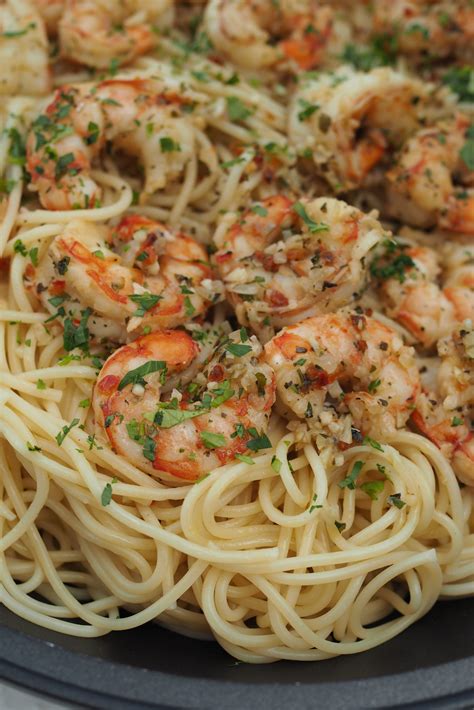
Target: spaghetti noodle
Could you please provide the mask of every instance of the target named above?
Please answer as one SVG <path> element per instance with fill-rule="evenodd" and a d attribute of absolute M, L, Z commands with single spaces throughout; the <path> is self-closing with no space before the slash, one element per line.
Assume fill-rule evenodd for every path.
<path fill-rule="evenodd" d="M 234 658 L 254 664 L 286 659 L 308 661 L 361 652 L 391 639 L 428 612 L 438 599 L 474 595 L 474 487 L 460 484 L 453 468 L 456 451 L 468 456 L 472 433 L 465 433 L 474 402 L 452 389 L 448 428 L 451 440 L 435 433 L 428 418 L 415 428 L 408 420 L 376 440 L 364 434 L 335 378 L 325 380 L 304 368 L 310 349 L 299 348 L 300 381 L 284 384 L 302 398 L 317 388 L 327 388 L 316 428 L 316 412 L 307 408 L 303 418 L 288 414 L 279 399 L 259 446 L 250 447 L 248 431 L 237 435 L 241 448 L 228 443 L 222 464 L 191 480 L 133 462 L 113 449 L 93 409 L 98 372 L 121 343 L 88 335 L 65 347 L 66 320 L 79 329 L 81 316 L 70 316 L 65 277 L 46 310 L 38 297 L 36 271 L 74 219 L 110 235 L 125 215 L 146 217 L 178 232 L 182 231 L 226 260 L 230 231 L 243 214 L 235 241 L 248 239 L 252 247 L 226 275 L 226 289 L 246 282 L 239 301 L 252 302 L 248 283 L 257 283 L 263 304 L 279 328 L 298 320 L 292 305 L 293 280 L 309 275 L 323 292 L 337 284 L 313 277 L 311 269 L 331 266 L 335 282 L 340 252 L 332 231 L 319 240 L 317 232 L 339 228 L 324 221 L 328 206 L 317 200 L 318 217 L 313 216 L 310 199 L 334 194 L 323 173 L 314 174 L 329 155 L 313 157 L 307 119 L 329 140 L 337 125 L 338 113 L 328 119 L 323 107 L 298 98 L 293 75 L 300 73 L 292 53 L 281 66 L 238 70 L 196 34 L 191 41 L 178 16 L 175 29 L 152 50 L 105 78 L 61 62 L 53 69 L 56 95 L 7 99 L 0 145 L 2 188 L 0 250 L 8 281 L 3 291 L 0 313 L 0 603 L 27 620 L 51 630 L 80 637 L 94 637 L 154 621 L 178 633 L 204 639 L 215 638 Z M 84 168 L 62 143 L 81 136 L 68 110 L 53 124 L 62 136 L 35 138 L 32 126 L 46 125 L 52 103 L 76 85 L 93 97 L 100 86 L 130 85 L 157 80 L 175 86 L 179 117 L 190 116 L 186 129 L 192 149 L 177 174 L 145 197 L 143 173 L 129 144 L 110 151 L 108 131 L 88 167 L 101 201 L 44 209 L 52 195 L 36 191 L 47 161 L 67 158 L 70 180 L 85 180 Z M 473 325 L 463 311 L 451 349 L 426 352 L 406 324 L 384 314 L 375 279 L 398 279 L 400 287 L 416 264 L 376 218 L 354 213 L 371 224 L 370 241 L 359 254 L 349 210 L 342 235 L 355 245 L 341 268 L 363 275 L 335 306 L 350 308 L 356 323 L 367 313 L 411 347 L 422 374 L 432 367 L 430 385 L 422 383 L 426 397 L 444 355 L 474 358 L 469 333 Z M 381 135 L 378 114 L 369 130 L 354 124 L 344 168 L 362 187 L 348 202 L 362 204 L 365 194 L 384 209 L 376 170 L 393 154 Z M 201 402 L 183 399 L 184 383 L 174 383 L 163 404 L 198 421 L 204 410 Z M 235 315 L 213 282 L 217 301 L 206 317 L 227 339 Z M 267 200 L 277 193 L 284 194 L 294 221 L 268 222 Z M 186 151 L 161 132 L 161 140 L 139 146 L 142 158 L 161 145 L 163 159 Z M 343 407 L 350 437 L 331 434 L 329 419 Z M 145 266 L 133 261 L 139 296 L 148 295 Z M 251 241 L 278 227 L 282 235 L 260 249 Z M 235 358 L 251 349 L 243 321 L 240 342 L 233 344 Z M 49 150 L 34 181 L 31 154 L 44 149 Z M 451 111 L 454 99 L 441 91 L 435 111 Z M 462 290 L 463 305 L 473 296 L 464 261 Z M 137 379 L 128 396 L 142 397 L 150 381 Z M 120 263 L 109 242 L 111 253 L 92 252 L 106 265 Z M 189 334 L 208 327 L 195 320 L 188 296 Z M 470 392 L 470 365 L 457 380 L 461 392 Z M 100 139 L 97 121 L 88 121 L 89 146 Z M 464 237 L 450 236 L 472 249 L 472 233 L 463 221 Z M 288 130 L 288 114 L 298 130 L 298 146 L 293 145 Z M 304 294 L 314 316 L 323 299 Z M 338 59 L 327 56 L 328 86 Z M 343 101 L 344 69 L 340 68 L 336 88 Z M 372 118 L 377 112 L 370 96 L 363 110 Z M 184 299 L 194 284 L 178 279 Z M 102 314 L 98 305 L 85 310 L 85 319 Z M 380 384 L 374 376 L 367 389 L 374 398 Z M 350 70 L 351 85 L 363 87 L 355 70 Z M 60 190 L 62 175 L 56 170 L 51 184 Z M 354 20 L 351 33 L 361 40 L 361 29 Z M 219 451 L 221 433 L 207 447 Z M 254 260 L 251 279 L 244 259 Z M 242 384 L 237 400 L 248 397 Z"/>

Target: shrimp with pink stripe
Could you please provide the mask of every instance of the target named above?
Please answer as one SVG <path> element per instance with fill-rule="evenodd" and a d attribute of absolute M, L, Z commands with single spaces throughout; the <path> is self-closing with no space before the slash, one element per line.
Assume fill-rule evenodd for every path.
<path fill-rule="evenodd" d="M 234 459 L 248 461 L 256 452 L 272 447 L 266 432 L 275 394 L 274 374 L 271 367 L 262 360 L 262 348 L 255 336 L 250 336 L 243 330 L 228 334 L 203 330 L 193 331 L 193 336 L 183 330 L 164 330 L 142 337 L 118 349 L 104 364 L 94 389 L 93 402 L 98 436 L 108 440 L 115 452 L 137 467 L 157 477 L 194 481 L 216 468 Z"/>
<path fill-rule="evenodd" d="M 367 258 L 372 249 L 386 237 L 385 231 L 373 213 L 366 214 L 340 200 L 330 198 L 302 199 L 296 202 L 283 195 L 275 195 L 252 205 L 220 238 L 214 260 L 225 285 L 228 298 L 235 308 L 237 317 L 242 325 L 249 326 L 264 340 L 268 340 L 279 328 L 302 320 L 310 316 L 334 310 L 351 302 L 363 288 L 368 278 Z"/>

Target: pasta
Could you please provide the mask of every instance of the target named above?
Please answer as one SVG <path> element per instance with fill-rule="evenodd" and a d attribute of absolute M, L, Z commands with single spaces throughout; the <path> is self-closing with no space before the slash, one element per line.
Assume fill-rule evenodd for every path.
<path fill-rule="evenodd" d="M 91 638 L 154 621 L 181 634 L 216 641 L 241 662 L 310 661 L 361 652 L 387 642 L 429 611 L 438 600 L 474 595 L 474 269 L 473 123 L 468 41 L 433 27 L 433 3 L 415 2 L 423 32 L 405 30 L 398 52 L 376 40 L 381 30 L 395 33 L 397 1 L 371 13 L 365 1 L 350 10 L 287 2 L 283 19 L 262 2 L 262 18 L 251 15 L 256 37 L 246 37 L 238 18 L 250 10 L 241 0 L 211 0 L 205 8 L 167 3 L 124 3 L 122 25 L 108 45 L 104 4 L 84 1 L 82 11 L 102 5 L 88 34 L 89 56 L 76 45 L 69 22 L 76 3 L 25 3 L 22 12 L 34 13 L 34 28 L 14 17 L 8 0 L 1 16 L 0 57 L 11 57 L 16 40 L 40 53 L 37 35 L 59 44 L 59 54 L 29 88 L 19 66 L 12 64 L 11 85 L 0 83 L 5 98 L 0 139 L 0 247 L 4 277 L 0 314 L 0 603 L 30 622 L 61 633 Z M 432 32 L 444 64 L 426 63 L 425 32 Z M 449 160 L 439 159 L 448 141 Z"/>

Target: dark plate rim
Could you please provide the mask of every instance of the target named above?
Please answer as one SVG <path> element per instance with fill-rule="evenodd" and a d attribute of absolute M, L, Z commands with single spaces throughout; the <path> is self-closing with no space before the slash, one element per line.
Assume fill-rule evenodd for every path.
<path fill-rule="evenodd" d="M 266 683 L 259 684 L 191 678 L 138 668 L 77 653 L 2 625 L 0 629 L 0 678 L 24 689 L 76 705 L 109 710 L 168 710 L 182 708 L 211 708 L 224 706 L 229 710 L 259 707 L 263 710 L 280 710 L 329 707 L 333 710 L 347 710 L 351 708 L 470 708 L 474 702 L 474 656 L 431 667 L 394 675 L 362 680 L 321 683 L 317 685 Z"/>

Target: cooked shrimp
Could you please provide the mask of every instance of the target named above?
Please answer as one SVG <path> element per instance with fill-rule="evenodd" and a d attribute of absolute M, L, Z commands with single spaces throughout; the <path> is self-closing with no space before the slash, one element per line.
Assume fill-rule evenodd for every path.
<path fill-rule="evenodd" d="M 397 333 L 374 319 L 366 316 L 339 312 L 307 319 L 301 323 L 284 329 L 265 346 L 265 358 L 275 371 L 280 410 L 285 417 L 305 420 L 310 429 L 348 444 L 352 443 L 352 427 L 360 430 L 363 434 L 382 439 L 405 425 L 421 388 L 412 348 L 405 346 Z"/>
<path fill-rule="evenodd" d="M 426 89 L 421 82 L 388 68 L 378 68 L 366 73 L 355 71 L 351 66 L 341 66 L 336 71 L 324 73 L 302 80 L 290 106 L 288 131 L 290 139 L 298 152 L 306 157 L 312 157 L 319 173 L 328 181 L 336 192 L 359 187 L 373 169 L 384 157 L 389 147 L 399 146 L 417 127 L 420 101 L 426 93 Z"/>
<path fill-rule="evenodd" d="M 366 259 L 369 252 L 385 235 L 382 227 L 372 214 L 366 215 L 342 201 L 331 198 L 303 199 L 296 203 L 279 194 L 252 206 L 223 236 L 215 260 L 225 284 L 228 298 L 234 306 L 239 323 L 250 326 L 264 341 L 273 336 L 275 330 L 313 315 L 330 311 L 349 303 L 365 283 L 367 274 Z"/>
<path fill-rule="evenodd" d="M 49 35 L 55 35 L 58 29 L 58 25 L 63 12 L 66 0 L 33 0 L 33 4 L 36 6 L 44 21 Z"/>
<path fill-rule="evenodd" d="M 119 64 L 129 63 L 138 56 L 147 52 L 157 45 L 159 38 L 158 32 L 169 29 L 173 21 L 173 4 L 172 0 L 89 0 L 66 0 L 64 11 L 59 23 L 59 38 L 61 55 L 65 58 L 96 68 L 108 68 L 113 61 Z"/>
<path fill-rule="evenodd" d="M 472 61 L 474 40 L 474 9 L 471 0 L 458 0 L 454 3 L 447 0 L 436 1 L 430 0 L 378 0 L 373 5 L 373 16 L 374 30 L 378 33 L 387 32 L 396 36 L 398 52 L 425 59 L 427 55 L 436 58 L 451 56 Z"/>
<path fill-rule="evenodd" d="M 51 82 L 49 67 L 49 58 L 48 43 L 42 18 L 29 0 L 6 0 L 0 7 L 0 94 L 11 94 L 40 95 L 50 92 Z"/>
<path fill-rule="evenodd" d="M 269 0 L 210 0 L 207 5 L 204 20 L 206 30 L 215 47 L 236 64 L 246 68 L 255 69 L 275 66 L 307 70 L 318 65 L 324 56 L 327 44 L 331 36 L 332 24 L 332 11 L 328 5 L 319 6 L 319 2 L 312 0 L 283 0 L 276 2 Z"/>
<path fill-rule="evenodd" d="M 67 317 L 79 322 L 84 309 L 90 309 L 89 331 L 97 338 L 106 337 L 117 342 L 122 342 L 147 330 L 178 326 L 204 314 L 211 303 L 219 297 L 220 283 L 213 280 L 205 249 L 190 237 L 170 230 L 163 224 L 137 216 L 124 217 L 112 235 L 112 243 L 107 243 L 104 231 L 89 223 L 77 220 L 67 225 L 63 233 L 54 239 L 35 272 L 30 276 L 32 287 L 46 308 L 53 314 L 58 313 L 58 304 L 67 311 Z"/>
<path fill-rule="evenodd" d="M 168 330 L 154 333 L 140 338 L 116 351 L 105 363 L 100 373 L 94 390 L 93 405 L 99 432 L 107 437 L 116 452 L 138 467 L 154 475 L 164 472 L 180 479 L 195 480 L 215 468 L 241 455 L 246 455 L 271 445 L 265 433 L 275 396 L 274 376 L 270 367 L 261 361 L 261 347 L 254 335 L 250 338 L 239 331 L 219 340 L 211 358 L 202 365 L 202 345 L 185 332 Z"/>
<path fill-rule="evenodd" d="M 420 344 L 427 348 L 431 347 L 441 338 L 451 333 L 453 326 L 456 322 L 460 323 L 466 319 L 474 319 L 474 274 L 472 266 L 474 254 L 472 247 L 450 244 L 452 264 L 443 275 L 440 263 L 440 254 L 431 248 L 422 246 L 411 246 L 394 241 L 387 241 L 385 255 L 378 255 L 371 264 L 371 272 L 376 281 L 387 315 L 399 322 L 408 329 Z"/>
<path fill-rule="evenodd" d="M 474 432 L 472 428 L 472 422 L 474 415 L 474 332 L 471 321 L 467 321 L 450 336 L 440 341 L 437 349 L 442 360 L 437 373 L 437 391 L 428 393 L 422 393 L 418 399 L 416 411 L 412 414 L 412 420 L 416 427 L 439 447 L 447 459 L 451 461 L 456 474 L 460 480 L 468 485 L 474 485 Z"/>
<path fill-rule="evenodd" d="M 410 138 L 402 150 L 397 165 L 387 173 L 389 184 L 388 206 L 392 215 L 416 226 L 427 227 L 435 225 L 453 231 L 474 234 L 474 189 L 467 188 L 474 183 L 474 172 L 471 167 L 471 160 L 465 153 L 473 151 L 467 147 L 473 129 L 467 116 L 458 114 L 455 118 L 440 122 L 436 126 L 419 131 L 414 137 Z"/>
<path fill-rule="evenodd" d="M 122 151 L 138 156 L 144 168 L 145 176 L 144 195 L 149 195 L 179 177 L 196 152 L 194 121 L 182 108 L 202 98 L 194 92 L 184 90 L 178 78 L 168 77 L 166 81 L 157 79 L 111 80 L 92 85 L 67 86 L 57 90 L 54 100 L 34 122 L 27 143 L 27 164 L 31 177 L 31 186 L 38 190 L 43 207 L 56 210 L 95 206 L 102 192 L 91 176 L 91 164 L 109 141 Z"/>

